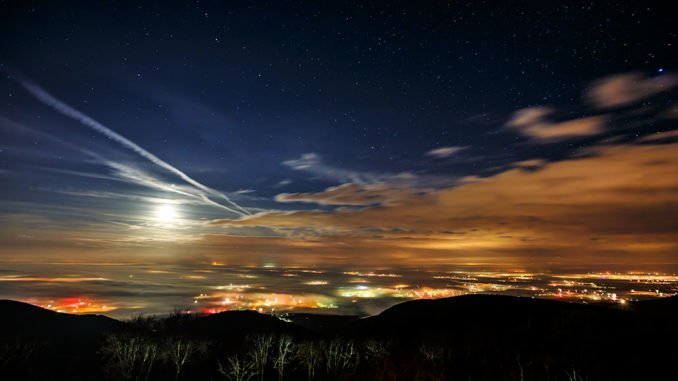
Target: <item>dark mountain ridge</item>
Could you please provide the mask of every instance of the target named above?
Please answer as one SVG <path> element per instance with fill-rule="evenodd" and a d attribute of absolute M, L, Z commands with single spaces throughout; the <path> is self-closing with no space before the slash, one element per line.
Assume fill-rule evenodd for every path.
<path fill-rule="evenodd" d="M 121 326 L 120 321 L 101 315 L 88 314 L 84 315 L 77 315 L 65 313 L 60 313 L 25 303 L 9 300 L 0 300 L 0 336 L 17 335 L 24 337 L 33 337 L 37 338 L 51 336 L 85 337 L 93 335 L 102 334 Z"/>
<path fill-rule="evenodd" d="M 0 300 L 0 362 L 5 364 L 0 373 L 1 379 L 83 379 L 100 378 L 119 379 L 119 374 L 105 370 L 110 368 L 110 337 L 128 340 L 136 337 L 159 346 L 191 342 L 199 343 L 190 366 L 184 371 L 189 379 L 219 379 L 215 364 L 230 353 L 241 353 L 241 359 L 248 358 L 254 338 L 265 334 L 277 340 L 286 335 L 291 337 L 297 347 L 308 349 L 317 344 L 327 358 L 328 366 L 320 379 L 476 379 L 517 379 L 527 375 L 532 379 L 585 379 L 572 374 L 585 374 L 587 379 L 658 379 L 672 371 L 671 364 L 678 355 L 678 347 L 661 345 L 678 342 L 678 327 L 674 324 L 678 311 L 678 297 L 626 304 L 589 304 L 497 295 L 467 295 L 451 298 L 403 302 L 371 317 L 288 314 L 285 320 L 252 311 L 228 311 L 212 315 L 174 314 L 166 318 L 143 318 L 122 322 L 100 315 L 75 315 L 47 310 L 24 303 L 6 300 Z M 330 371 L 328 358 L 340 348 L 351 348 L 352 362 L 340 371 Z M 160 356 L 151 379 L 165 379 L 173 375 L 169 373 L 169 358 Z M 299 362 L 285 379 L 297 379 L 305 376 Z M 270 352 L 275 353 L 275 343 Z"/>

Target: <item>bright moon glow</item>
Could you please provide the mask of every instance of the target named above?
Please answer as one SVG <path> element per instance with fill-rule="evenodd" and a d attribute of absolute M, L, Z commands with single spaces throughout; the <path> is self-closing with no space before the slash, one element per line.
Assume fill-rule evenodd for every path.
<path fill-rule="evenodd" d="M 158 206 L 155 210 L 155 218 L 159 221 L 165 223 L 172 223 L 176 221 L 178 216 L 176 206 L 167 204 L 163 204 Z"/>

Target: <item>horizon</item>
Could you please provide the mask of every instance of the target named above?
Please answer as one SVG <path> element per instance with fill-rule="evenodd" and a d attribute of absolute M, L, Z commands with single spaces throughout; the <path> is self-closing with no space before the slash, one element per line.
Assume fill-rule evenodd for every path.
<path fill-rule="evenodd" d="M 81 264 L 15 265 L 12 275 L 0 275 L 0 285 L 11 298 L 57 312 L 80 314 L 99 314 L 124 320 L 142 316 L 165 316 L 177 311 L 188 313 L 211 314 L 234 310 L 249 310 L 280 316 L 289 313 L 305 313 L 339 315 L 373 316 L 399 303 L 410 300 L 433 299 L 476 294 L 508 295 L 593 304 L 623 304 L 678 295 L 678 272 L 668 273 L 653 271 L 583 271 L 576 269 L 565 271 L 529 271 L 525 269 L 482 270 L 476 267 L 449 269 L 395 268 L 359 269 L 291 267 L 280 267 L 270 264 L 262 267 L 211 265 L 190 267 L 124 264 L 96 266 Z M 48 274 L 65 274 L 59 267 L 72 273 L 64 276 L 44 276 Z M 43 276 L 27 274 L 27 267 Z M 50 270 L 40 269 L 41 265 L 58 268 Z"/>
<path fill-rule="evenodd" d="M 94 312 L 117 317 L 166 313 L 178 308 L 199 312 L 241 309 L 372 315 L 404 300 L 485 292 L 616 303 L 675 295 L 678 291 L 678 113 L 677 38 L 668 8 L 636 2 L 614 5 L 524 7 L 507 4 L 351 4 L 188 3 L 172 4 L 3 4 L 0 19 L 0 296 L 66 312 Z"/>

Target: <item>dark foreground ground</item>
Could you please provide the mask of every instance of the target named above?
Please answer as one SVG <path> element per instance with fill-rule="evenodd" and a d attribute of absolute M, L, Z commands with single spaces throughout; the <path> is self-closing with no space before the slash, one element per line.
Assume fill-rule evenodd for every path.
<path fill-rule="evenodd" d="M 331 317 L 305 314 L 289 315 L 289 322 L 250 311 L 233 311 L 207 316 L 197 316 L 178 313 L 163 319 L 143 318 L 122 322 L 98 315 L 73 315 L 57 313 L 19 302 L 0 300 L 0 380 L 341 380 L 627 380 L 678 379 L 678 297 L 621 305 L 591 305 L 494 295 L 471 295 L 445 299 L 404 302 L 372 317 Z"/>

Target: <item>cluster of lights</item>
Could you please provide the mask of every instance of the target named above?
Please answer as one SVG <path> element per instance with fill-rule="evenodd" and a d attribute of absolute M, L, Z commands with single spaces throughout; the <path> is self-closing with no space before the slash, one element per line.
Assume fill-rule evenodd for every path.
<path fill-rule="evenodd" d="M 424 287 L 410 288 L 409 285 L 399 284 L 390 288 L 378 287 L 372 288 L 368 286 L 362 285 L 356 287 L 345 289 L 339 289 L 338 295 L 345 298 L 365 298 L 390 297 L 397 298 L 420 299 L 427 299 L 448 297 L 461 295 L 466 292 L 458 289 L 446 288 L 434 288 Z"/>
<path fill-rule="evenodd" d="M 205 313 L 217 313 L 229 310 L 255 310 L 261 312 L 269 312 L 299 310 L 302 309 L 337 308 L 330 298 L 318 295 L 310 294 L 299 295 L 279 293 L 216 293 L 212 294 L 201 294 L 194 299 L 194 304 L 207 305 L 199 311 Z"/>
<path fill-rule="evenodd" d="M 343 272 L 342 274 L 346 275 L 362 277 L 382 277 L 397 278 L 402 276 L 403 275 L 392 273 L 380 273 L 370 272 L 366 273 L 354 271 L 351 271 L 347 272 Z"/>
<path fill-rule="evenodd" d="M 445 288 L 437 289 L 425 287 L 420 288 L 407 290 L 406 291 L 407 298 L 408 297 L 419 299 L 427 299 L 442 298 L 462 295 L 464 292 L 460 290 L 454 289 Z"/>
<path fill-rule="evenodd" d="M 503 284 L 487 283 L 473 283 L 469 284 L 466 284 L 465 287 L 468 291 L 472 293 L 485 292 L 499 292 L 506 291 L 512 288 L 512 286 Z"/>
<path fill-rule="evenodd" d="M 592 279 L 615 280 L 640 283 L 662 283 L 666 284 L 673 283 L 678 283 L 678 275 L 670 275 L 655 273 L 641 273 L 637 272 L 623 273 L 610 273 L 607 272 L 603 273 L 570 274 L 564 275 L 554 275 L 553 278 L 578 279 Z"/>
<path fill-rule="evenodd" d="M 564 290 L 559 288 L 556 290 L 539 294 L 536 296 L 542 297 L 564 299 L 571 299 L 588 300 L 598 302 L 607 302 L 626 303 L 626 299 L 620 298 L 617 293 L 605 292 L 598 292 L 596 291 L 590 292 L 586 289 L 582 290 Z"/>
<path fill-rule="evenodd" d="M 316 281 L 312 281 L 304 282 L 305 285 L 319 286 L 323 285 L 327 285 L 329 283 L 326 281 L 322 281 L 318 280 Z"/>
<path fill-rule="evenodd" d="M 433 279 L 441 279 L 452 280 L 471 281 L 476 281 L 479 279 L 478 278 L 466 275 L 440 275 L 436 276 L 433 276 Z"/>
<path fill-rule="evenodd" d="M 60 298 L 55 300 L 40 302 L 35 304 L 43 308 L 58 312 L 80 314 L 100 313 L 114 311 L 116 307 L 104 302 L 91 300 L 87 298 L 74 298 Z"/>
<path fill-rule="evenodd" d="M 346 271 L 341 274 L 352 277 L 345 281 L 357 285 L 334 288 L 334 295 L 340 299 L 312 294 L 305 295 L 257 293 L 254 289 L 264 289 L 246 284 L 238 285 L 218 286 L 213 288 L 226 293 L 202 294 L 195 299 L 194 303 L 207 304 L 200 312 L 214 313 L 235 309 L 251 309 L 263 312 L 269 312 L 338 307 L 337 301 L 349 299 L 353 303 L 360 299 L 389 298 L 416 299 L 428 299 L 449 297 L 472 293 L 500 293 L 505 292 L 522 293 L 543 298 L 572 299 L 601 302 L 626 303 L 632 295 L 655 296 L 663 296 L 668 294 L 658 290 L 639 291 L 631 290 L 631 292 L 615 291 L 614 287 L 600 285 L 609 280 L 648 283 L 678 283 L 678 277 L 671 275 L 636 273 L 622 274 L 598 273 L 554 275 L 544 273 L 475 271 L 466 272 L 457 271 L 433 275 L 432 279 L 437 281 L 446 280 L 452 283 L 440 288 L 421 286 L 414 287 L 404 283 L 387 286 L 381 280 L 373 279 L 373 282 L 382 284 L 372 286 L 369 278 L 402 278 L 400 274 L 385 272 L 363 271 Z M 285 277 L 297 277 L 307 273 L 320 274 L 324 272 L 311 270 L 281 270 L 272 270 Z M 300 282 L 302 285 L 323 287 L 331 284 L 326 280 L 309 280 Z"/>
<path fill-rule="evenodd" d="M 548 285 L 552 287 L 585 287 L 596 288 L 600 288 L 602 287 L 596 284 L 597 283 L 589 282 L 585 282 L 574 280 L 566 280 L 562 281 L 554 281 L 549 283 Z"/>
<path fill-rule="evenodd" d="M 678 276 L 665 274 L 636 272 L 620 273 L 601 272 L 597 273 L 554 275 L 553 278 L 562 279 L 564 280 L 552 282 L 548 285 L 555 287 L 587 287 L 582 290 L 577 289 L 573 290 L 568 289 L 563 292 L 561 288 L 557 288 L 557 292 L 549 292 L 540 294 L 537 296 L 547 297 L 587 299 L 597 301 L 613 302 L 625 304 L 630 298 L 641 296 L 642 297 L 662 297 L 678 294 Z M 582 281 L 582 280 L 594 279 L 600 281 L 610 281 L 641 284 L 649 285 L 648 290 L 634 290 L 614 292 L 605 290 L 605 289 L 616 289 L 610 286 L 606 287 L 595 283 Z M 661 290 L 650 287 L 659 284 L 669 286 L 667 290 Z M 588 288 L 601 289 L 590 292 Z M 623 297 L 617 295 L 624 295 Z"/>
<path fill-rule="evenodd" d="M 654 290 L 648 290 L 644 291 L 636 290 L 633 289 L 628 292 L 629 295 L 642 296 L 648 296 L 659 297 L 670 296 L 678 294 L 678 293 L 675 292 L 671 293 L 666 293 L 659 290 L 658 289 Z"/>
<path fill-rule="evenodd" d="M 313 293 L 290 293 L 279 289 L 268 293 L 265 276 L 250 268 L 235 268 L 226 274 L 217 269 L 205 270 L 193 270 L 193 274 L 178 276 L 188 282 L 213 278 L 219 274 L 235 279 L 240 278 L 241 282 L 209 286 L 207 293 L 201 293 L 191 300 L 194 312 L 216 313 L 228 310 L 255 310 L 261 312 L 278 312 L 333 308 L 338 308 L 362 299 L 388 298 L 407 299 L 431 299 L 478 293 L 508 293 L 517 295 L 547 298 L 614 303 L 624 303 L 628 301 L 669 296 L 678 294 L 678 276 L 656 273 L 613 273 L 607 272 L 572 274 L 533 273 L 522 271 L 452 271 L 444 273 L 427 272 L 428 281 L 421 285 L 422 279 L 384 271 L 342 271 L 343 279 L 332 278 L 324 271 L 305 268 L 282 268 L 271 265 L 264 270 L 275 277 L 288 277 L 290 282 L 302 287 L 313 286 Z M 33 304 L 56 311 L 70 313 L 106 313 L 117 309 L 110 303 L 81 297 L 43 300 Z M 109 281 L 105 278 L 68 276 L 48 278 L 23 275 L 0 275 L 0 282 L 36 282 L 59 283 L 95 282 Z M 248 284 L 246 279 L 256 279 L 259 284 Z M 153 269 L 147 273 L 171 273 Z M 224 265 L 216 262 L 212 266 Z M 138 306 L 125 308 L 145 308 Z"/>
<path fill-rule="evenodd" d="M 455 274 L 458 276 L 467 277 L 471 277 L 477 279 L 481 278 L 498 279 L 508 280 L 525 281 L 531 280 L 538 276 L 544 275 L 542 274 L 531 273 L 525 272 L 502 272 L 480 271 L 472 271 L 468 272 L 460 271 L 454 271 L 450 274 Z"/>

